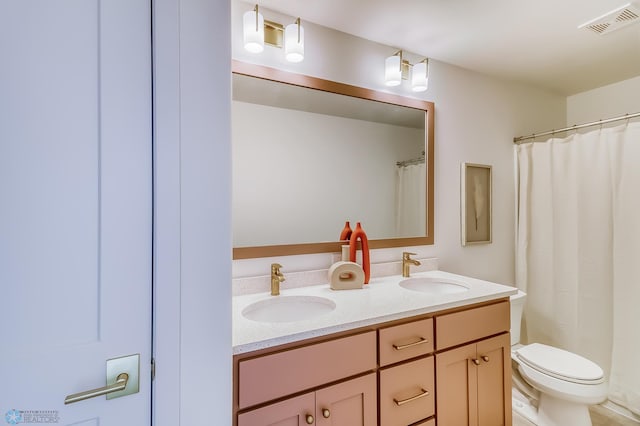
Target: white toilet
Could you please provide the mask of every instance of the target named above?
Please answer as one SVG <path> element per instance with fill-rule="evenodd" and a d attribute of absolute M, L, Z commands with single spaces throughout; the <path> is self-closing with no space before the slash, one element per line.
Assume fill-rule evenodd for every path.
<path fill-rule="evenodd" d="M 595 363 L 576 354 L 550 346 L 534 343 L 524 346 L 520 344 L 520 326 L 526 294 L 518 290 L 518 294 L 510 297 L 511 305 L 511 337 L 513 393 L 514 426 L 519 424 L 516 419 L 520 416 L 528 420 L 520 423 L 541 426 L 592 426 L 588 406 L 606 401 L 608 387 L 602 369 Z"/>

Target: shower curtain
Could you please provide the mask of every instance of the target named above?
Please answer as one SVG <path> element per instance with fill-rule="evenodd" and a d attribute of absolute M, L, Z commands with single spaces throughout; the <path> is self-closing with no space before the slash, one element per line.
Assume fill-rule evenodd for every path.
<path fill-rule="evenodd" d="M 527 293 L 524 328 L 528 341 L 546 343 L 578 353 L 598 363 L 609 377 L 609 399 L 640 415 L 640 123 L 628 123 L 621 126 L 572 135 L 563 139 L 554 138 L 544 143 L 527 143 L 515 147 L 517 200 L 516 259 L 516 285 Z"/>
<path fill-rule="evenodd" d="M 423 163 L 404 166 L 398 166 L 396 169 L 396 237 L 409 237 L 422 236 L 426 235 L 426 189 L 425 185 L 426 181 L 426 164 Z"/>

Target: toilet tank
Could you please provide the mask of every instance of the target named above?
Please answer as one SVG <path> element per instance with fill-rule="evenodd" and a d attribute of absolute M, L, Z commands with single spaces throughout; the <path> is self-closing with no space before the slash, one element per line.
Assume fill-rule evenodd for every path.
<path fill-rule="evenodd" d="M 510 296 L 510 301 L 511 341 L 512 346 L 516 344 L 520 343 L 520 338 L 521 322 L 524 305 L 526 297 L 526 293 L 523 292 L 519 289 L 517 294 Z"/>

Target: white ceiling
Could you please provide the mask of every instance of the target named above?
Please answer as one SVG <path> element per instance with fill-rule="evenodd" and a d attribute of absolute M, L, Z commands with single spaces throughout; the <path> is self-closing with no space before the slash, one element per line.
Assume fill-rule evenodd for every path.
<path fill-rule="evenodd" d="M 640 24 L 636 23 L 606 35 L 599 35 L 585 29 L 576 29 L 579 25 L 625 4 L 627 0 L 330 0 L 265 0 L 258 2 L 261 6 L 367 39 L 479 72 L 548 89 L 564 95 L 570 95 L 640 75 Z"/>

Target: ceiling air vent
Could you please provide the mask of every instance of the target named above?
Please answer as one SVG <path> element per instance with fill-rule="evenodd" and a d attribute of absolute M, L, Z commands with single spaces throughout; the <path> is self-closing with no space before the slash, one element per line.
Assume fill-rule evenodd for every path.
<path fill-rule="evenodd" d="M 599 17 L 589 21 L 579 26 L 578 28 L 584 28 L 601 35 L 607 34 L 634 23 L 640 22 L 640 7 L 632 3 L 628 3 L 605 14 Z"/>

